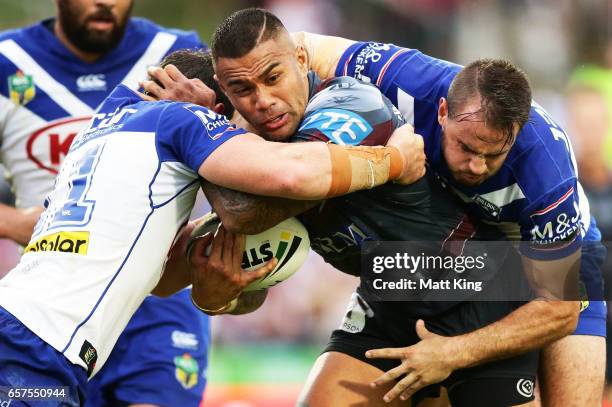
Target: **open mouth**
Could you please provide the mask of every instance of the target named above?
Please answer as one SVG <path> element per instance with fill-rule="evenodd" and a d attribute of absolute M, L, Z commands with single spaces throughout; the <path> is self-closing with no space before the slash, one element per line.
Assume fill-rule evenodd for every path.
<path fill-rule="evenodd" d="M 288 119 L 288 113 L 284 113 L 282 114 L 274 117 L 264 122 L 264 127 L 268 130 L 275 130 L 281 127 L 287 123 Z"/>
<path fill-rule="evenodd" d="M 106 30 L 114 28 L 115 20 L 111 16 L 105 15 L 107 16 L 95 16 L 88 19 L 88 24 L 92 29 L 101 30 Z"/>

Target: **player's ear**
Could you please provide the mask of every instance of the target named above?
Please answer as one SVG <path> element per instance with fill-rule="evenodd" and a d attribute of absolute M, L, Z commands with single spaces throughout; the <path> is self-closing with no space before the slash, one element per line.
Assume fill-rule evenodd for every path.
<path fill-rule="evenodd" d="M 443 129 L 446 127 L 446 123 L 448 118 L 448 104 L 447 100 L 443 97 L 441 97 L 439 101 L 438 116 L 438 121 L 440 125 Z"/>
<path fill-rule="evenodd" d="M 298 44 L 296 47 L 296 60 L 297 60 L 300 71 L 303 72 L 307 73 L 309 64 L 308 61 L 308 55 L 305 48 L 302 44 Z"/>
<path fill-rule="evenodd" d="M 224 114 L 225 109 L 223 103 L 218 103 L 213 107 L 213 111 L 217 113 L 218 114 Z"/>
<path fill-rule="evenodd" d="M 226 93 L 226 89 L 225 88 L 221 82 L 216 74 L 214 74 L 213 78 L 218 84 L 220 89 L 225 93 Z"/>

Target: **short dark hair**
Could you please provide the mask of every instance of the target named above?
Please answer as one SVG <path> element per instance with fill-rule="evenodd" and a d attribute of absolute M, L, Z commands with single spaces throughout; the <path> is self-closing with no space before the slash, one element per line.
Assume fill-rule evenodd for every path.
<path fill-rule="evenodd" d="M 258 8 L 248 8 L 236 12 L 232 14 L 221 23 L 216 29 L 212 37 L 211 46 L 213 56 L 216 61 L 219 57 L 233 58 L 239 58 L 249 53 L 259 43 L 275 37 L 279 32 L 286 30 L 280 19 L 270 12 L 264 9 Z"/>
<path fill-rule="evenodd" d="M 223 92 L 214 78 L 214 70 L 212 58 L 210 51 L 185 49 L 180 49 L 166 56 L 160 63 L 160 67 L 164 67 L 171 64 L 175 66 L 186 77 L 190 79 L 195 78 L 200 79 L 203 83 L 214 91 L 216 95 L 216 103 L 222 103 L 224 106 L 224 115 L 230 119 L 235 109 L 227 97 Z"/>
<path fill-rule="evenodd" d="M 480 59 L 473 62 L 460 71 L 452 82 L 448 94 L 448 113 L 451 118 L 456 117 L 462 107 L 473 97 L 480 96 L 481 100 L 481 110 L 477 112 L 470 112 L 470 116 L 475 113 L 482 113 L 486 126 L 503 131 L 507 136 L 506 143 L 512 143 L 514 139 L 513 130 L 516 123 L 521 129 L 529 119 L 532 97 L 530 84 L 524 72 L 506 60 L 494 59 Z"/>

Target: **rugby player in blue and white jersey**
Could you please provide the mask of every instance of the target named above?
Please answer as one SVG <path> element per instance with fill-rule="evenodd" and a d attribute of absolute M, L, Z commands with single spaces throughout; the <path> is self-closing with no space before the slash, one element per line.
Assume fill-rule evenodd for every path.
<path fill-rule="evenodd" d="M 0 34 L 0 119 L 1 161 L 7 169 L 16 198 L 16 208 L 0 205 L 0 235 L 26 245 L 46 196 L 50 193 L 59 168 L 76 133 L 87 124 L 95 110 L 114 87 L 121 82 L 134 90 L 145 76 L 147 66 L 156 64 L 168 53 L 181 48 L 205 48 L 196 33 L 163 28 L 145 19 L 129 17 L 134 2 L 127 0 L 58 0 L 56 17 L 44 20 L 34 25 Z M 117 400 L 127 404 L 150 404 L 198 406 L 206 380 L 207 351 L 210 340 L 209 317 L 194 310 L 190 302 L 188 290 L 166 299 L 147 298 L 122 337 L 107 369 L 90 384 L 89 405 L 94 406 Z M 189 375 L 183 374 L 181 360 L 193 367 Z"/>
<path fill-rule="evenodd" d="M 296 91 L 285 91 L 290 88 L 297 89 L 302 85 L 294 83 L 295 79 L 287 71 L 287 54 L 296 59 L 298 64 L 302 64 L 310 58 L 311 65 L 327 76 L 333 76 L 333 69 L 328 68 L 331 63 L 334 69 L 338 61 L 339 55 L 347 46 L 342 47 L 342 40 L 334 39 L 336 45 L 340 41 L 340 47 L 334 48 L 332 52 L 322 53 L 316 48 L 307 42 L 305 47 L 295 47 L 281 35 L 276 36 L 269 31 L 275 31 L 267 26 L 275 24 L 269 15 L 265 15 L 263 26 L 254 28 L 259 33 L 254 49 L 244 48 L 244 43 L 251 43 L 240 38 L 243 30 L 237 29 L 235 33 L 228 32 L 232 17 L 238 19 L 237 15 L 233 15 L 221 25 L 217 31 L 223 32 L 226 37 L 223 42 L 225 45 L 230 44 L 231 51 L 221 49 L 222 53 L 215 63 L 220 83 L 237 109 L 249 120 L 254 127 L 259 129 L 273 139 L 282 139 L 291 135 L 294 130 L 295 116 L 300 117 L 299 112 L 306 102 L 295 97 Z M 495 348 L 494 343 L 504 342 L 504 349 L 496 349 L 502 354 L 510 349 L 515 352 L 521 349 L 532 349 L 535 343 L 538 343 L 545 334 L 548 319 L 561 318 L 561 308 L 566 309 L 571 313 L 578 313 L 578 304 L 564 303 L 551 301 L 546 306 L 548 311 L 542 315 L 540 306 L 530 308 L 524 312 L 540 311 L 539 315 L 529 314 L 523 321 L 538 319 L 542 322 L 537 326 L 545 331 L 538 331 L 536 335 L 534 330 L 524 333 L 519 340 L 511 336 L 516 332 L 520 331 L 521 319 L 508 320 L 496 326 L 497 332 L 493 335 L 480 338 L 482 346 L 476 349 L 477 353 L 485 354 L 490 349 Z M 516 149 L 521 143 L 514 144 L 514 139 L 519 129 L 527 119 L 530 101 L 528 83 L 522 74 L 514 67 L 499 61 L 479 61 L 479 64 L 489 69 L 508 76 L 507 80 L 512 80 L 523 88 L 518 89 L 518 94 L 525 96 L 516 101 L 522 101 L 522 105 L 515 107 L 507 104 L 503 107 L 507 111 L 517 110 L 515 117 L 525 117 L 515 122 L 504 123 L 509 126 L 497 130 L 494 136 L 507 136 L 496 140 L 504 149 L 493 149 L 491 145 L 486 145 L 487 149 L 495 150 L 490 158 L 487 150 L 482 158 L 479 154 L 477 158 L 491 160 L 499 168 L 511 146 Z M 566 201 L 557 198 L 548 203 L 540 201 L 550 196 L 541 196 L 539 201 L 530 202 L 535 205 L 544 205 L 542 209 L 531 208 L 536 218 L 533 222 L 540 221 L 537 216 L 545 216 L 562 205 Z M 555 254 L 576 253 L 576 247 L 581 238 L 574 227 L 568 232 L 569 238 L 551 253 Z M 500 198 L 512 197 L 521 193 L 519 186 L 514 186 L 493 194 L 488 199 L 496 200 Z M 429 135 L 437 125 L 437 109 L 434 122 L 430 123 L 424 119 L 422 124 L 417 121 L 417 128 Z M 559 276 L 565 275 L 567 268 L 558 266 L 563 265 L 561 260 L 552 262 L 554 266 L 553 279 L 559 280 Z M 539 240 L 539 246 L 523 248 L 525 253 L 534 256 L 548 242 Z M 425 94 L 435 93 L 442 85 L 423 84 L 421 90 Z M 572 343 L 566 347 L 562 345 L 562 357 L 570 356 L 575 347 Z M 568 392 L 558 392 L 545 379 L 545 383 L 550 393 L 564 397 Z M 565 161 L 566 167 L 570 164 L 570 156 L 566 151 L 565 155 L 555 151 Z M 441 61 L 437 63 L 433 62 L 428 68 L 434 70 L 447 64 Z M 491 209 L 497 217 L 495 205 L 486 205 L 487 197 L 478 200 Z M 544 229 L 548 232 L 551 228 L 547 221 L 541 224 L 542 230 L 537 233 L 543 234 Z M 412 76 L 420 79 L 429 72 L 425 69 Z M 477 112 L 473 115 L 466 115 L 469 119 L 476 118 L 475 124 L 482 119 Z M 568 373 L 564 369 L 554 372 L 563 376 Z M 492 168 L 487 175 L 492 176 L 497 168 Z M 493 79 L 488 79 L 487 83 L 500 84 Z M 158 96 L 170 95 L 172 92 L 161 92 Z M 398 97 L 390 95 L 390 99 L 397 103 Z M 587 313 L 582 312 L 583 320 L 588 320 Z M 488 120 L 488 125 L 493 126 L 498 123 Z M 409 119 L 413 120 L 414 115 L 407 111 Z M 545 275 L 549 272 L 547 268 L 540 269 Z M 450 82 L 453 76 L 448 74 L 445 78 Z M 575 177 L 570 177 L 568 183 L 575 182 Z M 523 230 L 527 235 L 531 234 L 531 229 Z M 390 63 L 381 65 L 385 69 L 389 68 Z M 597 293 L 591 293 L 591 298 L 597 298 Z M 578 394 L 570 388 L 569 393 Z M 263 223 L 265 218 L 256 218 Z M 197 100 L 197 95 L 193 95 L 193 101 Z M 523 111 L 527 112 L 523 115 L 518 114 Z M 515 220 L 515 229 L 519 226 Z M 589 393 L 586 397 L 591 397 L 593 393 Z M 412 97 L 405 97 L 409 102 Z M 365 51 L 364 55 L 372 55 Z M 550 368 L 546 371 L 550 372 L 554 370 Z M 417 80 L 415 86 L 421 83 Z M 478 359 L 476 355 L 469 356 Z M 567 198 L 564 193 L 560 196 Z M 529 260 L 525 259 L 528 267 Z M 323 41 L 319 37 L 316 41 Z M 458 70 L 458 66 L 451 65 Z M 593 352 L 597 356 L 597 349 Z M 595 391 L 595 398 L 599 397 Z M 575 338 L 581 341 L 582 337 Z M 592 367 L 597 371 L 597 366 Z M 400 91 L 400 97 L 404 97 Z M 377 62 L 379 57 L 375 57 Z M 551 264 L 545 262 L 541 264 Z"/>
<path fill-rule="evenodd" d="M 578 326 L 573 335 L 560 340 L 543 349 L 540 375 L 543 403 L 548 406 L 569 405 L 596 406 L 601 404 L 605 365 L 606 306 L 603 301 L 601 266 L 605 254 L 594 218 L 590 216 L 588 201 L 580 186 L 571 144 L 565 132 L 540 105 L 533 102 L 527 123 L 521 127 L 504 122 L 505 118 L 496 116 L 496 105 L 513 106 L 518 100 L 498 100 L 483 85 L 508 72 L 513 67 L 497 67 L 485 60 L 471 64 L 467 68 L 425 55 L 416 50 L 372 42 L 360 42 L 299 32 L 296 37 L 308 53 L 311 67 L 324 77 L 347 75 L 375 84 L 415 126 L 415 131 L 424 137 L 428 161 L 442 181 L 451 187 L 477 217 L 488 223 L 497 225 L 512 239 L 531 243 L 521 245 L 525 266 L 551 270 L 550 275 L 576 261 L 581 261 L 580 278 L 586 294 L 580 304 L 581 310 Z"/>
<path fill-rule="evenodd" d="M 193 300 L 203 311 L 220 312 L 255 277 L 240 270 L 244 241 L 222 231 L 210 257 L 203 256 L 203 243 L 191 258 L 197 273 L 190 275 L 185 263 L 163 270 L 178 230 L 185 224 L 192 209 L 201 177 L 221 186 L 255 194 L 306 200 L 325 198 L 382 184 L 390 180 L 402 183 L 411 182 L 423 172 L 423 160 L 413 160 L 422 153 L 409 125 L 398 130 L 386 147 L 350 148 L 310 142 L 307 147 L 266 141 L 230 124 L 226 118 L 206 108 L 186 103 L 144 101 L 137 93 L 120 84 L 102 104 L 87 126 L 75 137 L 20 263 L 0 281 L 0 396 L 7 397 L 11 388 L 68 386 L 67 405 L 83 404 L 86 381 L 104 366 L 121 332 L 144 299 L 154 289 L 166 293 L 193 283 Z M 228 283 L 213 285 L 215 270 L 226 268 L 234 272 Z M 207 273 L 213 276 L 201 284 L 199 275 Z"/>

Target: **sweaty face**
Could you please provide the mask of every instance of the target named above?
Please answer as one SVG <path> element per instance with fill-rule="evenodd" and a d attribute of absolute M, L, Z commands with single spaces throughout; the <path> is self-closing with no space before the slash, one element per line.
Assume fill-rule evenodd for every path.
<path fill-rule="evenodd" d="M 238 112 L 251 123 L 257 134 L 274 141 L 284 141 L 295 133 L 304 113 L 308 98 L 308 87 L 306 59 L 302 49 L 297 49 L 288 36 L 280 34 L 275 38 L 269 39 L 259 44 L 245 56 L 238 58 L 219 58 L 216 62 L 216 74 L 220 85 Z"/>
<path fill-rule="evenodd" d="M 448 116 L 448 106 L 446 100 L 442 99 L 440 103 L 438 120 L 443 129 L 442 146 L 444 157 L 454 179 L 461 184 L 468 186 L 477 186 L 496 173 L 501 167 L 513 144 L 507 142 L 507 135 L 502 131 L 486 127 L 481 113 L 472 113 L 481 111 L 480 99 L 476 99 L 465 104 L 457 113 L 453 113 L 453 117 Z M 515 126 L 515 137 L 519 126 Z"/>
<path fill-rule="evenodd" d="M 122 39 L 133 4 L 132 0 L 99 1 L 93 0 L 57 0 L 58 18 L 63 31 L 70 42 L 79 49 L 85 52 L 98 53 L 104 53 L 115 47 Z"/>

